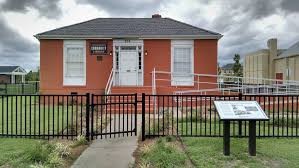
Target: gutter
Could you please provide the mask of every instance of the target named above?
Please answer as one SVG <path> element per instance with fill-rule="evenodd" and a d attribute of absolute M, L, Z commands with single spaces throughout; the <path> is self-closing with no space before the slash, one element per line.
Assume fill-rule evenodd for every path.
<path fill-rule="evenodd" d="M 179 35 L 142 35 L 138 36 L 130 35 L 123 36 L 115 35 L 108 36 L 102 35 L 40 35 L 38 34 L 33 36 L 39 40 L 44 39 L 120 39 L 124 38 L 151 39 L 216 39 L 218 40 L 222 38 L 224 36 L 222 35 Z"/>

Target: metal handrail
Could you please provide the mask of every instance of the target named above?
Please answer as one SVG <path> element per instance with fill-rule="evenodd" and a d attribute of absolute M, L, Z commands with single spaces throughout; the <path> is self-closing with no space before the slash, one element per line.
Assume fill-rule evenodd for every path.
<path fill-rule="evenodd" d="M 263 94 L 269 94 L 282 93 L 284 92 L 290 94 L 290 93 L 299 94 L 299 81 L 289 80 L 284 80 L 270 79 L 262 78 L 244 77 L 228 76 L 222 75 L 206 74 L 202 74 L 190 73 L 189 75 L 193 77 L 192 86 L 196 86 L 194 85 L 197 84 L 197 90 L 193 90 L 175 91 L 175 93 L 183 94 L 184 93 L 196 92 L 205 93 L 211 91 L 221 91 L 224 95 L 224 91 L 229 92 L 233 92 L 237 91 L 244 94 L 257 93 L 261 94 L 260 89 L 265 93 Z M 173 76 L 174 75 L 183 75 L 183 73 L 176 73 L 164 71 L 157 71 L 154 67 L 154 71 L 152 73 L 152 87 L 153 93 L 156 93 L 157 86 L 156 81 L 178 82 L 184 82 L 180 80 L 179 81 L 173 80 L 170 76 L 170 79 L 165 78 L 161 77 L 157 78 L 155 74 L 165 74 Z M 200 89 L 199 84 L 206 84 L 217 85 L 217 87 L 209 89 Z M 216 82 L 202 81 L 201 82 L 200 77 L 218 78 Z M 234 83 L 226 83 L 220 80 L 227 78 Z M 254 81 L 252 84 L 250 82 Z M 195 79 L 197 76 L 197 80 Z M 246 81 L 250 81 L 249 83 Z M 191 81 L 184 81 L 189 82 Z"/>
<path fill-rule="evenodd" d="M 105 89 L 105 94 L 110 94 L 111 92 L 112 85 L 114 80 L 114 71 L 112 67 L 107 83 Z"/>

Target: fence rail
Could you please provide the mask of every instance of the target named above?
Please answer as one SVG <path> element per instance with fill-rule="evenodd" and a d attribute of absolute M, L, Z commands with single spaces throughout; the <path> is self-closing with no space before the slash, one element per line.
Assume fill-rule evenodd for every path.
<path fill-rule="evenodd" d="M 37 94 L 39 91 L 39 82 L 37 81 L 38 82 L 34 82 L 20 83 L 11 84 L 3 83 L 5 84 L 0 84 L 0 95 L 4 95 L 21 94 Z"/>
<path fill-rule="evenodd" d="M 81 134 L 85 135 L 86 131 L 85 123 L 86 117 L 85 113 L 86 109 L 86 105 L 87 95 L 0 95 L 0 136 L 9 137 L 22 137 L 39 138 L 48 139 L 56 137 L 71 139 Z"/>
<path fill-rule="evenodd" d="M 270 121 L 257 121 L 257 137 L 298 137 L 299 126 L 298 101 L 299 95 L 238 95 L 190 95 L 143 95 L 143 104 L 149 104 L 143 107 L 143 122 L 145 123 L 143 127 L 143 139 L 147 137 L 165 136 L 170 135 L 194 137 L 192 136 L 209 137 L 218 137 L 223 136 L 223 123 L 219 118 L 214 105 L 214 100 L 256 100 L 261 106 L 270 119 Z M 247 137 L 249 133 L 249 123 L 245 121 L 231 121 L 231 136 L 236 137 Z"/>
<path fill-rule="evenodd" d="M 22 137 L 47 139 L 58 138 L 72 139 L 79 135 L 85 135 L 87 139 L 119 137 L 122 136 L 137 136 L 137 112 L 142 112 L 142 139 L 151 137 L 172 135 L 177 136 L 200 137 L 219 137 L 223 136 L 223 122 L 220 121 L 214 105 L 214 100 L 256 100 L 261 106 L 270 119 L 269 121 L 256 121 L 256 127 L 257 137 L 299 137 L 299 95 L 190 95 L 148 95 L 142 94 L 142 101 L 138 101 L 138 94 L 100 95 L 91 95 L 89 93 L 82 95 L 18 95 L 14 94 L 8 95 L 0 95 L 0 137 Z M 249 133 L 249 123 L 244 121 L 233 121 L 231 124 L 231 136 L 236 137 L 246 137 Z"/>

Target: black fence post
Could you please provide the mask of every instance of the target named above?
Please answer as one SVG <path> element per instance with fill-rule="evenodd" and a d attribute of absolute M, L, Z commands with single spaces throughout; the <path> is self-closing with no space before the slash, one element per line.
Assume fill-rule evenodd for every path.
<path fill-rule="evenodd" d="M 90 115 L 89 117 L 90 113 L 90 93 L 86 93 L 86 135 L 85 135 L 87 140 L 89 141 L 90 139 L 90 130 L 89 125 Z"/>
<path fill-rule="evenodd" d="M 35 94 L 38 93 L 38 82 L 35 82 Z"/>
<path fill-rule="evenodd" d="M 95 139 L 93 138 L 94 128 L 94 94 L 91 95 L 91 100 L 90 104 L 91 108 L 91 133 L 90 131 L 91 140 Z"/>
<path fill-rule="evenodd" d="M 8 94 L 8 88 L 7 90 L 8 86 L 7 88 L 7 83 L 5 83 L 5 94 Z"/>
<path fill-rule="evenodd" d="M 242 121 L 238 121 L 238 134 L 240 138 L 242 135 Z M 242 93 L 239 93 L 238 96 L 238 100 L 241 101 L 242 101 L 242 97 L 243 97 Z"/>
<path fill-rule="evenodd" d="M 146 140 L 145 139 L 145 93 L 142 93 L 142 141 Z"/>
<path fill-rule="evenodd" d="M 136 92 L 135 94 L 135 108 L 134 106 L 135 110 L 134 109 L 135 113 L 135 136 L 137 136 L 137 112 L 138 108 L 137 110 L 138 102 L 138 97 L 136 96 L 138 96 Z"/>
<path fill-rule="evenodd" d="M 24 83 L 21 83 L 21 93 L 24 94 Z"/>

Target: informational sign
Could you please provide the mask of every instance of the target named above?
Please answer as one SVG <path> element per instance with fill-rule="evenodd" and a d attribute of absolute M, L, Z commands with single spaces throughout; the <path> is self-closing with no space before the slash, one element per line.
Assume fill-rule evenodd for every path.
<path fill-rule="evenodd" d="M 91 54 L 107 54 L 107 43 L 103 42 L 92 42 L 90 46 L 90 50 Z"/>
<path fill-rule="evenodd" d="M 221 120 L 267 120 L 269 119 L 260 106 L 256 101 L 214 101 L 216 108 Z"/>

